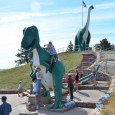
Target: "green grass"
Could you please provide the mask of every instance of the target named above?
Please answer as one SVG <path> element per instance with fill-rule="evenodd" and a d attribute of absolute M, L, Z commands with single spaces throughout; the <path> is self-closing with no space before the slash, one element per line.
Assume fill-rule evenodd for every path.
<path fill-rule="evenodd" d="M 17 89 L 18 82 L 21 81 L 22 81 L 23 87 L 24 89 L 28 89 L 26 88 L 30 87 L 31 82 L 31 78 L 29 76 L 30 72 L 31 72 L 29 64 L 27 65 L 25 65 L 21 66 L 6 70 L 0 72 L 0 89 Z M 63 53 L 65 54 L 60 54 L 59 56 L 59 60 L 60 58 L 63 62 L 66 68 L 69 68 L 65 70 L 67 71 L 65 72 L 67 72 L 74 68 L 76 64 L 77 65 L 79 65 L 80 64 L 82 59 L 82 55 L 78 53 Z"/>
<path fill-rule="evenodd" d="M 17 89 L 18 82 L 21 81 L 22 81 L 23 85 L 23 87 L 27 88 L 31 82 L 31 80 L 29 76 L 30 70 L 30 69 L 29 65 L 24 65 L 22 66 L 16 67 L 11 69 L 5 70 L 0 72 L 0 89 Z"/>
<path fill-rule="evenodd" d="M 78 53 L 66 53 L 64 54 L 60 54 L 59 57 L 64 63 L 66 71 L 67 72 L 68 72 L 73 69 L 79 65 L 80 65 L 82 59 L 82 55 Z"/>
<path fill-rule="evenodd" d="M 105 109 L 101 110 L 101 115 L 115 115 L 115 91 L 113 91 L 110 98 L 108 102 L 110 102 L 105 105 Z"/>

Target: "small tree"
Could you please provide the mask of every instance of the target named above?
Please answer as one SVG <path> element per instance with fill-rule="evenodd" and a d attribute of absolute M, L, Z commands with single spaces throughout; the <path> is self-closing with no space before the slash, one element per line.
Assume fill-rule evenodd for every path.
<path fill-rule="evenodd" d="M 15 63 L 18 63 L 15 65 L 20 65 L 25 63 L 28 64 L 32 59 L 32 53 L 29 54 L 25 53 L 25 50 L 21 48 L 22 49 L 18 49 L 19 52 L 15 55 L 19 58 L 19 60 L 15 60 Z"/>
<path fill-rule="evenodd" d="M 103 38 L 100 42 L 100 43 L 102 50 L 111 50 L 111 45 L 106 38 L 104 40 Z"/>
<path fill-rule="evenodd" d="M 68 46 L 66 51 L 69 52 L 73 51 L 73 45 L 71 41 L 70 42 Z"/>
<path fill-rule="evenodd" d="M 111 50 L 114 50 L 115 49 L 115 45 L 113 43 L 111 46 Z"/>

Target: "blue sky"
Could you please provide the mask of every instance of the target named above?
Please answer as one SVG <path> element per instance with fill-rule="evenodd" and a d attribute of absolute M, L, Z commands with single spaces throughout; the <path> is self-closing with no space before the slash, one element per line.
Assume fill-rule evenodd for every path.
<path fill-rule="evenodd" d="M 40 39 L 41 46 L 42 46 L 50 41 L 52 41 L 56 48 L 56 49 L 60 48 L 67 47 L 70 41 L 72 41 L 73 45 L 74 43 L 75 36 L 77 32 L 82 26 L 82 0 L 0 0 L 0 53 L 0 69 L 16 67 L 15 66 L 14 60 L 18 59 L 15 55 L 20 47 L 21 41 L 23 36 L 22 31 L 24 27 L 32 26 L 33 25 L 37 26 L 39 31 Z M 93 44 L 99 43 L 101 39 L 107 38 L 110 43 L 115 44 L 115 1 L 113 0 L 84 0 L 87 6 L 94 5 L 94 10 L 91 11 L 91 16 L 90 21 L 89 30 L 91 33 L 92 38 L 90 43 Z M 87 12 L 88 8 L 83 8 L 83 18 L 84 16 L 83 24 L 85 25 L 87 17 Z"/>

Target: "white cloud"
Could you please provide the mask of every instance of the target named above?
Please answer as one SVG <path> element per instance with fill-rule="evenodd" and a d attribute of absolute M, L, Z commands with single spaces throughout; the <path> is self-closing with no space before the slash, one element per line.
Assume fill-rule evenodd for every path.
<path fill-rule="evenodd" d="M 31 7 L 32 11 L 37 12 L 41 11 L 40 10 L 40 4 L 39 0 L 32 0 L 31 3 Z"/>
<path fill-rule="evenodd" d="M 112 8 L 110 9 L 115 8 L 115 2 L 105 2 L 107 3 L 97 4 L 93 7 L 95 7 L 95 9 L 100 10 L 105 9 L 103 10 L 108 9 Z"/>
<path fill-rule="evenodd" d="M 114 35 L 115 31 L 115 30 L 111 29 L 105 29 L 103 32 L 100 28 L 99 30 L 93 31 L 92 30 L 92 34 L 96 35 L 97 34 L 110 34 L 111 33 L 112 34 L 113 33 Z"/>
<path fill-rule="evenodd" d="M 74 39 L 77 32 L 80 29 L 81 25 L 81 7 L 75 8 L 62 9 L 60 10 L 46 11 L 45 13 L 41 13 L 40 8 L 44 3 L 43 0 L 41 3 L 37 0 L 32 1 L 31 7 L 33 12 L 8 12 L 0 13 L 0 35 L 1 39 L 0 46 L 1 51 L 0 52 L 1 53 L 0 58 L 0 65 L 1 65 L 0 69 L 9 67 L 13 67 L 15 65 L 14 61 L 16 58 L 15 54 L 19 51 L 16 50 L 20 48 L 21 41 L 23 36 L 22 33 L 23 28 L 27 26 L 36 25 L 38 28 L 40 36 L 41 46 L 42 46 L 50 41 L 52 41 L 56 48 L 56 49 L 66 47 L 69 43 L 71 40 L 73 44 L 74 43 Z M 104 10 L 111 8 L 115 8 L 115 2 L 110 3 L 98 4 L 94 6 L 96 8 L 92 11 L 91 16 L 91 26 L 90 24 L 92 37 L 91 40 L 91 44 L 94 44 L 100 41 L 100 39 L 99 35 L 103 34 L 103 36 L 109 33 L 115 34 L 115 29 L 114 31 L 113 26 L 105 29 L 101 28 L 101 26 L 108 27 L 109 24 L 115 22 L 111 22 L 111 20 L 115 19 L 115 15 L 114 10 L 110 12 L 110 11 L 105 12 L 103 13 Z M 87 9 L 85 9 L 84 12 L 84 20 L 87 19 Z M 112 36 L 108 38 L 114 43 L 114 40 Z M 109 20 L 110 20 L 110 22 L 102 24 L 104 23 L 102 22 Z M 5 64 L 5 60 L 6 62 L 8 64 Z M 48 3 L 49 0 L 47 0 Z M 100 21 L 100 23 L 97 22 Z M 85 20 L 84 23 L 86 22 Z"/>
<path fill-rule="evenodd" d="M 50 11 L 46 11 L 46 13 L 35 12 L 31 13 L 33 12 L 13 12 L 0 13 L 0 23 L 9 22 L 20 21 L 27 20 L 31 19 L 35 17 L 41 17 L 45 18 L 43 17 L 54 16 L 58 16 L 60 17 L 66 14 L 76 14 L 76 16 L 81 16 L 81 7 L 77 7 L 79 8 L 71 8 L 58 10 Z M 111 3 L 98 4 L 93 7 L 95 7 L 94 11 L 92 11 L 91 17 L 92 19 L 90 20 L 105 20 L 114 19 L 115 17 L 115 12 L 113 11 L 109 12 L 105 12 L 104 15 L 102 11 L 109 8 L 115 8 L 115 2 L 113 2 Z M 32 5 L 32 10 L 35 11 L 40 11 L 40 2 L 38 0 L 34 0 L 34 1 L 32 0 L 32 2 L 31 7 Z M 85 18 L 86 16 L 87 18 L 87 9 L 84 9 L 84 20 Z M 99 11 L 101 12 L 97 14 L 96 12 L 97 12 Z M 78 19 L 77 21 L 79 21 Z"/>

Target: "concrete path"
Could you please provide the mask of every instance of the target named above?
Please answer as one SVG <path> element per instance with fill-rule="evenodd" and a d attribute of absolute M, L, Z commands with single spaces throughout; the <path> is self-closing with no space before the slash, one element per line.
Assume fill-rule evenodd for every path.
<path fill-rule="evenodd" d="M 19 113 L 24 112 L 28 112 L 27 108 L 26 110 L 26 105 L 28 98 L 29 97 L 18 97 L 17 94 L 5 94 L 3 95 L 7 96 L 7 102 L 11 104 L 12 106 L 12 111 L 10 115 L 19 115 Z M 39 115 L 55 115 L 53 114 L 58 115 L 60 114 L 61 115 L 71 115 L 69 114 L 74 115 L 76 115 L 76 113 L 79 113 L 79 115 L 88 115 L 92 110 L 93 109 L 83 108 L 84 109 L 77 107 L 79 108 L 75 108 L 70 110 L 66 112 L 61 113 L 59 112 L 52 112 L 44 110 L 40 110 L 38 111 Z M 4 96 L 0 94 L 0 98 L 2 96 Z M 0 103 L 1 105 L 1 101 Z"/>
<path fill-rule="evenodd" d="M 29 97 L 18 97 L 18 94 L 0 94 L 0 98 L 3 96 L 7 96 L 7 102 L 11 104 L 12 105 L 12 109 L 13 108 L 21 104 L 23 104 L 27 102 L 28 98 Z M 1 105 L 1 100 L 0 103 Z"/>
<path fill-rule="evenodd" d="M 77 102 L 84 102 L 97 103 L 101 96 L 107 93 L 107 91 L 103 90 L 78 90 L 80 91 L 76 93 L 75 91 L 74 94 L 74 101 Z M 16 94 L 0 94 L 0 97 L 4 95 L 7 96 L 8 100 L 7 98 L 7 102 L 11 104 L 13 109 L 12 113 L 9 115 L 19 115 L 20 112 L 28 112 L 28 110 L 26 108 L 26 104 L 28 101 L 28 97 L 24 96 L 26 97 L 18 97 L 18 95 Z M 73 109 L 66 112 L 61 113 L 59 112 L 52 112 L 44 110 L 39 110 L 39 115 L 55 115 L 53 114 L 57 115 L 59 114 L 64 115 L 68 115 L 73 114 L 71 115 L 76 115 L 76 113 L 79 113 L 79 115 L 89 115 L 92 111 L 94 109 L 83 108 L 79 108 L 77 107 Z M 100 81 L 102 82 L 98 82 L 99 87 L 100 86 L 107 85 L 107 84 L 108 83 L 104 82 Z M 63 96 L 63 99 L 69 100 L 70 97 L 69 94 L 65 96 Z M 52 97 L 54 95 L 53 91 L 52 93 Z M 0 103 L 1 105 L 1 101 Z"/>
<path fill-rule="evenodd" d="M 79 108 L 75 108 L 68 111 L 64 112 L 59 113 L 61 112 L 52 112 L 44 110 L 40 110 L 36 112 L 38 112 L 38 115 L 76 115 L 76 113 L 79 113 L 79 115 L 87 115 L 93 110 L 91 109 L 83 108 L 85 109 Z M 25 108 L 25 104 L 18 106 L 14 108 L 13 107 L 13 112 L 9 115 L 19 115 L 20 112 L 27 112 L 28 114 L 28 112 Z M 30 111 L 30 113 L 31 113 L 31 112 Z"/>
<path fill-rule="evenodd" d="M 94 103 L 98 102 L 99 99 L 102 94 L 103 96 L 106 92 L 107 91 L 91 90 L 82 90 L 78 92 L 79 93 L 74 92 L 74 101 L 77 102 L 94 102 Z M 7 95 L 8 100 L 7 98 L 7 102 L 9 102 L 12 106 L 13 110 L 11 114 L 9 115 L 19 115 L 20 112 L 28 112 L 26 108 L 26 104 L 28 100 L 28 97 L 18 97 L 18 95 L 16 94 L 5 94 L 6 97 Z M 62 115 L 76 115 L 76 113 L 79 113 L 79 115 L 86 115 L 90 114 L 90 112 L 94 109 L 82 108 L 77 107 L 75 108 L 70 110 L 66 112 L 61 113 L 59 112 L 52 112 L 44 110 L 39 110 L 39 115 L 55 115 L 53 114 L 57 115 L 59 114 Z M 64 97 L 68 100 L 69 100 L 69 96 L 70 97 L 68 93 L 68 95 Z M 2 96 L 4 96 L 0 94 L 0 98 Z M 1 105 L 1 101 L 0 103 Z"/>
<path fill-rule="evenodd" d="M 107 92 L 108 91 L 100 90 L 82 90 L 78 92 L 76 92 L 78 93 L 74 92 L 74 101 L 77 102 L 84 102 L 97 103 L 99 101 L 100 97 L 106 94 Z M 68 94 L 67 99 L 68 101 L 70 97 L 70 96 Z"/>

